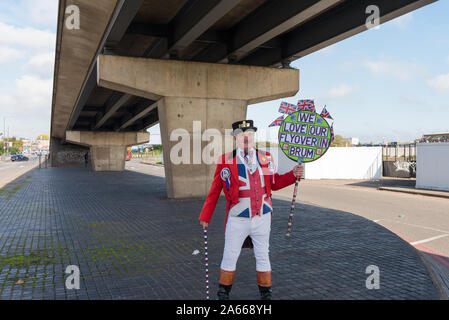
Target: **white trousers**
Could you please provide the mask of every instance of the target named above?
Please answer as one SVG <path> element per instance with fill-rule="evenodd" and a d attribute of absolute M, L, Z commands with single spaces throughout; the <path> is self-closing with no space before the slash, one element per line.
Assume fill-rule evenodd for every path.
<path fill-rule="evenodd" d="M 221 263 L 221 269 L 228 271 L 235 271 L 238 258 L 240 254 L 243 243 L 247 236 L 251 237 L 253 243 L 256 262 L 256 271 L 263 272 L 271 271 L 271 267 L 269 259 L 269 240 L 271 228 L 271 213 L 267 213 L 261 216 L 256 216 L 250 219 L 230 216 L 228 218 L 225 234 L 225 244 L 222 262 Z"/>

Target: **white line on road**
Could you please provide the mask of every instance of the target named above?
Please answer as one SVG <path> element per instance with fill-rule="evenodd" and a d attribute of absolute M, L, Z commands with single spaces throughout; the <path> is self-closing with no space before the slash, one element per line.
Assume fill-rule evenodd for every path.
<path fill-rule="evenodd" d="M 414 224 L 406 223 L 391 219 L 380 219 L 383 220 L 388 221 L 399 224 L 411 226 L 430 230 L 447 234 L 449 234 L 449 231 L 445 230 L 436 229 L 436 228 L 427 227 L 419 225 Z"/>
<path fill-rule="evenodd" d="M 449 236 L 449 234 L 445 234 L 441 235 L 425 239 L 419 241 L 411 242 L 410 244 L 414 246 L 415 245 L 416 245 L 428 242 L 439 239 L 445 237 Z"/>

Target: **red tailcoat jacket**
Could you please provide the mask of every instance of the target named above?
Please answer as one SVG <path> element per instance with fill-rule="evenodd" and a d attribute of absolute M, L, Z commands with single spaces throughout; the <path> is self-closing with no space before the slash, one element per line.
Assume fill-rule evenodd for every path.
<path fill-rule="evenodd" d="M 234 151 L 223 155 L 219 158 L 211 188 L 207 196 L 200 215 L 199 220 L 209 223 L 222 190 L 223 189 L 227 201 L 226 214 L 226 222 L 231 204 L 235 204 L 239 202 L 239 182 L 236 149 Z M 271 171 L 269 164 L 273 159 L 270 153 L 261 151 L 256 149 L 256 155 L 263 172 L 267 196 L 271 198 L 271 190 L 278 190 L 288 186 L 296 182 L 296 178 L 293 173 L 293 170 L 283 175 L 280 175 Z M 223 168 L 226 172 L 230 172 L 229 183 L 229 188 L 227 187 L 227 183 L 222 177 Z"/>

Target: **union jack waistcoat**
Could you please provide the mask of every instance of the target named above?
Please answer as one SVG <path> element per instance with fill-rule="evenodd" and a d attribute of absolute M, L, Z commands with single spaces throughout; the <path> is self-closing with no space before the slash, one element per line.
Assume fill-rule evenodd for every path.
<path fill-rule="evenodd" d="M 231 208 L 235 208 L 238 217 L 241 213 L 243 217 L 249 214 L 249 218 L 254 213 L 250 212 L 245 213 L 245 209 L 238 211 L 238 205 L 240 201 L 240 186 L 245 187 L 247 183 L 242 167 L 239 174 L 238 158 L 235 149 L 234 151 L 223 155 L 219 158 L 210 190 L 206 198 L 200 215 L 199 220 L 209 223 L 214 211 L 222 189 L 227 200 L 226 213 L 226 222 Z M 282 175 L 275 172 L 273 159 L 270 153 L 256 149 L 256 155 L 259 166 L 259 176 L 265 185 L 262 187 L 266 192 L 260 205 L 262 215 L 264 211 L 272 213 L 271 196 L 271 192 L 281 189 L 295 183 L 296 179 L 292 171 L 290 171 Z"/>

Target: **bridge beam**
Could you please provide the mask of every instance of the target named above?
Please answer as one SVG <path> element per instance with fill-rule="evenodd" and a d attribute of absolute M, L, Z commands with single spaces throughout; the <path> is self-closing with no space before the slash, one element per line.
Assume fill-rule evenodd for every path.
<path fill-rule="evenodd" d="M 294 69 L 281 69 L 233 65 L 139 58 L 100 55 L 98 61 L 98 85 L 114 90 L 143 97 L 157 101 L 158 119 L 160 124 L 168 198 L 181 198 L 202 197 L 206 195 L 210 186 L 215 168 L 214 162 L 221 153 L 232 150 L 232 138 L 226 130 L 231 128 L 232 123 L 246 118 L 247 105 L 295 95 L 299 89 L 299 71 Z M 212 161 L 204 157 L 211 149 L 220 151 L 211 157 Z M 182 148 L 181 142 L 187 143 L 187 149 Z M 212 137 L 206 134 L 218 134 Z M 230 147 L 225 150 L 223 146 Z"/>
<path fill-rule="evenodd" d="M 75 144 L 88 147 L 90 148 L 90 155 L 92 163 L 92 167 L 94 171 L 123 171 L 125 167 L 126 148 L 129 146 L 145 143 L 149 141 L 149 134 L 145 132 L 103 132 L 81 131 L 66 131 L 66 141 Z"/>

